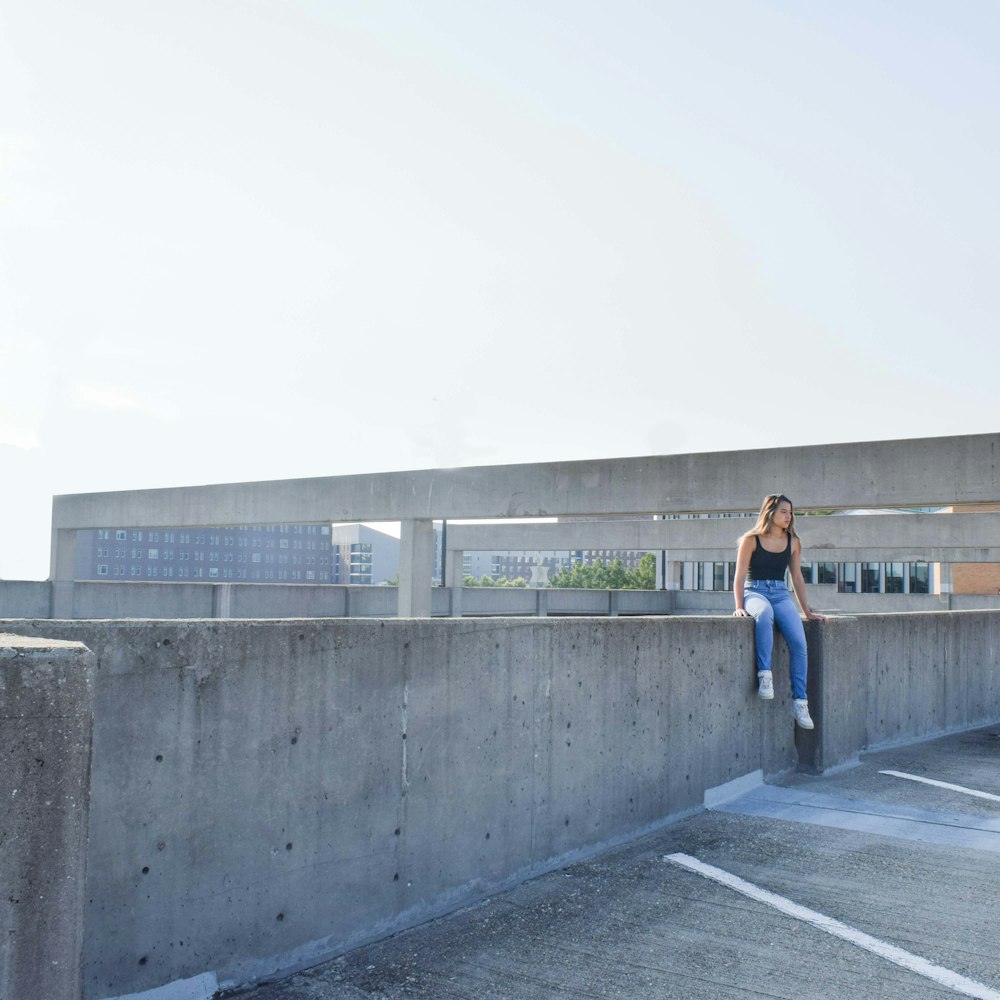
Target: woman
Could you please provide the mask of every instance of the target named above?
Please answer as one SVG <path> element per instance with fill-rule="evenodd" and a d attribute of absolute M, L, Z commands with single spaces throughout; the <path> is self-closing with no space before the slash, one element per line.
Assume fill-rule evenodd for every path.
<path fill-rule="evenodd" d="M 826 616 L 812 612 L 808 604 L 800 563 L 801 547 L 794 526 L 794 514 L 792 502 L 785 495 L 773 494 L 765 497 L 755 526 L 740 538 L 733 589 L 736 606 L 734 616 L 755 618 L 756 659 L 759 697 L 768 701 L 774 697 L 771 661 L 773 642 L 773 624 L 777 624 L 789 647 L 792 696 L 792 713 L 797 724 L 804 729 L 814 729 L 814 724 L 809 714 L 806 690 L 807 662 L 806 641 L 801 619 L 792 602 L 784 577 L 788 569 L 799 606 L 807 620 L 827 621 Z"/>

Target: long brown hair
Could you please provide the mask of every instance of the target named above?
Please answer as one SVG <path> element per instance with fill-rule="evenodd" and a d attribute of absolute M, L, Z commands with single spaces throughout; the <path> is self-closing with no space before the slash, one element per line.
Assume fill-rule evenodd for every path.
<path fill-rule="evenodd" d="M 792 516 L 787 531 L 791 537 L 798 537 L 795 528 L 794 506 L 789 498 L 783 494 L 769 494 L 764 500 L 761 506 L 755 526 L 745 533 L 743 537 L 765 534 L 769 531 L 773 524 L 774 515 L 779 505 L 783 502 L 787 502 L 792 509 Z"/>

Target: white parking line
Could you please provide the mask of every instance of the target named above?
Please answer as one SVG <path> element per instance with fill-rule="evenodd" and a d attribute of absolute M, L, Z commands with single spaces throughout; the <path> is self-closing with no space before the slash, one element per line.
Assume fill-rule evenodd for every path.
<path fill-rule="evenodd" d="M 938 787 L 983 799 L 1000 802 L 1000 795 L 972 789 L 959 785 L 892 770 L 880 770 L 879 773 Z"/>
<path fill-rule="evenodd" d="M 664 859 L 728 887 L 750 898 L 766 904 L 782 912 L 877 955 L 885 959 L 964 995 L 985 1000 L 1000 1000 L 1000 992 L 913 954 L 882 941 L 825 915 L 797 904 L 786 898 L 765 890 L 726 871 L 704 863 L 682 852 L 664 856 Z"/>

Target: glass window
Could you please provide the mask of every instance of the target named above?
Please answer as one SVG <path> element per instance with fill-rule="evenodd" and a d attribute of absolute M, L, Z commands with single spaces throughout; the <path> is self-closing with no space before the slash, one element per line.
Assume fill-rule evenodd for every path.
<path fill-rule="evenodd" d="M 861 568 L 861 592 L 866 593 L 876 593 L 880 592 L 881 563 L 862 563 Z"/>
<path fill-rule="evenodd" d="M 127 539 L 127 532 L 123 530 L 117 530 L 115 533 L 115 538 L 119 541 L 123 541 Z"/>
<path fill-rule="evenodd" d="M 930 565 L 928 562 L 911 562 L 909 565 L 909 587 L 910 593 L 921 593 L 925 594 L 929 593 Z"/>
<path fill-rule="evenodd" d="M 845 593 L 854 593 L 858 591 L 857 580 L 857 563 L 841 563 L 840 580 L 838 586 L 838 591 Z"/>
<path fill-rule="evenodd" d="M 801 562 L 800 566 L 804 582 L 810 585 L 813 581 L 813 568 L 814 564 L 810 562 Z"/>
<path fill-rule="evenodd" d="M 832 562 L 818 562 L 817 567 L 816 582 L 819 584 L 836 584 L 837 580 L 836 568 L 836 564 Z"/>
<path fill-rule="evenodd" d="M 726 589 L 725 574 L 726 564 L 723 562 L 715 562 L 713 566 L 712 589 L 718 591 L 722 591 Z"/>
<path fill-rule="evenodd" d="M 148 549 L 148 558 L 151 560 L 155 560 L 159 558 L 159 549 Z"/>
<path fill-rule="evenodd" d="M 885 565 L 886 572 L 885 579 L 885 593 L 902 593 L 904 589 L 904 564 L 901 562 L 890 562 Z"/>
<path fill-rule="evenodd" d="M 98 564 L 97 568 L 97 572 L 99 576 L 104 576 L 108 575 L 108 565 L 104 564 Z"/>

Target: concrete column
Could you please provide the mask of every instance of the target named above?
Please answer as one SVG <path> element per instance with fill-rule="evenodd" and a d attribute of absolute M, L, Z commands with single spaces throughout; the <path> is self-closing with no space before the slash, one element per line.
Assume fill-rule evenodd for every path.
<path fill-rule="evenodd" d="M 50 577 L 52 592 L 50 617 L 68 619 L 73 617 L 73 583 L 75 575 L 76 529 L 54 529 L 51 536 L 50 559 Z"/>
<path fill-rule="evenodd" d="M 547 617 L 548 613 L 548 590 L 543 588 L 536 589 L 536 615 L 540 617 Z"/>
<path fill-rule="evenodd" d="M 232 584 L 219 584 L 214 586 L 212 594 L 212 612 L 213 618 L 227 618 L 231 617 L 231 608 L 232 588 Z"/>
<path fill-rule="evenodd" d="M 431 617 L 432 581 L 435 554 L 434 549 L 433 521 L 429 519 L 409 519 L 401 521 L 399 586 L 398 591 L 398 617 Z"/>
<path fill-rule="evenodd" d="M 611 590 L 609 593 L 609 616 L 616 617 L 619 615 L 619 608 L 620 592 L 616 590 Z"/>
<path fill-rule="evenodd" d="M 95 662 L 95 655 L 81 643 L 0 635 L 0 756 L 4 761 L 0 773 L 0 844 L 0 880 L 5 898 L 0 909 L 0 996 L 7 998 L 39 997 L 48 1000 L 79 1000 L 82 989 L 82 947 Z"/>
<path fill-rule="evenodd" d="M 464 576 L 463 568 L 464 560 L 464 550 L 448 549 L 446 557 L 446 563 L 445 586 L 450 587 L 461 587 Z"/>
<path fill-rule="evenodd" d="M 937 566 L 938 588 L 938 593 L 942 595 L 950 595 L 953 590 L 953 584 L 952 563 L 939 563 Z"/>
<path fill-rule="evenodd" d="M 666 570 L 665 589 L 677 591 L 681 589 L 682 563 L 677 561 L 670 561 L 669 558 L 666 562 Z"/>
<path fill-rule="evenodd" d="M 460 586 L 454 586 L 449 588 L 449 613 L 451 617 L 462 617 L 462 600 L 463 588 Z"/>

